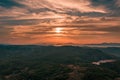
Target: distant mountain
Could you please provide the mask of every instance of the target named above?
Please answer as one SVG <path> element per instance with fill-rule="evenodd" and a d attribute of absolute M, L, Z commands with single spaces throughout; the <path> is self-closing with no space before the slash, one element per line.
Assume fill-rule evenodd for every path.
<path fill-rule="evenodd" d="M 79 44 L 77 45 L 72 43 L 69 43 L 65 44 L 55 44 L 57 45 L 49 44 L 28 44 L 24 45 L 16 44 L 0 44 L 2 46 L 7 46 L 11 45 L 15 46 L 19 45 L 17 46 L 58 46 L 56 47 L 60 46 L 58 47 L 63 46 L 72 46 L 85 47 L 120 47 L 120 43 L 107 43 L 93 44 L 82 44 L 84 45 Z"/>
<path fill-rule="evenodd" d="M 41 61 L 54 62 L 59 63 L 57 62 L 62 63 L 72 63 L 87 62 L 97 61 L 105 59 L 112 59 L 116 57 L 110 54 L 108 54 L 98 49 L 95 49 L 83 47 L 65 46 L 58 47 L 50 46 L 31 46 L 33 45 L 29 46 L 16 46 L 10 45 L 8 46 L 0 46 L 0 58 L 4 58 L 2 59 L 6 58 L 15 57 L 17 56 L 20 57 L 24 59 L 32 59 L 34 60 L 39 59 Z"/>
<path fill-rule="evenodd" d="M 87 44 L 84 46 L 93 47 L 120 47 L 120 43 L 103 43 L 99 44 Z"/>

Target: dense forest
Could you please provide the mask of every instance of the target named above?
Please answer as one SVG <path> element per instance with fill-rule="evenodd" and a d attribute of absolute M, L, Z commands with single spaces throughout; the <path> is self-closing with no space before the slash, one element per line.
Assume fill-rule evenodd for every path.
<path fill-rule="evenodd" d="M 0 80 L 120 80 L 120 59 L 119 61 L 120 55 L 120 48 L 93 48 L 85 47 L 67 46 L 61 46 L 57 47 L 53 46 L 42 46 L 28 45 L 22 46 L 24 45 L 0 45 Z M 96 62 L 102 62 L 98 65 L 99 64 L 92 64 Z M 110 61 L 111 59 L 111 63 Z"/>

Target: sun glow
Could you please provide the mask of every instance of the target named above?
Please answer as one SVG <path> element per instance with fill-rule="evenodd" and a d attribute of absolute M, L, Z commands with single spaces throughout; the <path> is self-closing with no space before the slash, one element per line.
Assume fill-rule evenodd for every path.
<path fill-rule="evenodd" d="M 55 28 L 55 32 L 57 33 L 61 33 L 63 29 L 64 28 L 57 27 L 59 28 Z"/>

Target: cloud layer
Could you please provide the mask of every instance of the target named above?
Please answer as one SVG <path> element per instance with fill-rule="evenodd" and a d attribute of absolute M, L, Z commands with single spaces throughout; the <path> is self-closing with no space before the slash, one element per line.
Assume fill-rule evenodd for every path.
<path fill-rule="evenodd" d="M 120 0 L 4 0 L 0 1 L 0 43 L 19 44 L 57 44 L 59 41 L 59 44 L 65 44 L 69 43 L 76 44 L 99 43 L 106 42 L 120 42 L 120 38 L 118 34 L 120 34 L 120 10 L 119 12 L 120 6 Z M 60 35 L 56 34 L 55 29 L 55 28 L 59 27 L 63 28 L 63 30 Z"/>

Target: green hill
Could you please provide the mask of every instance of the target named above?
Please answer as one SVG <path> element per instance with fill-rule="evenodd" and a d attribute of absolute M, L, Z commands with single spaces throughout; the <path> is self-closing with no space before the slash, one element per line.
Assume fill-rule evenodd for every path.
<path fill-rule="evenodd" d="M 119 58 L 111 54 L 106 53 L 100 50 L 101 49 L 96 49 L 84 47 L 63 46 L 59 47 L 49 46 L 36 46 L 30 45 L 26 46 L 4 45 L 0 45 L 0 76 L 1 80 L 90 80 L 88 79 L 95 80 L 112 80 L 119 77 L 120 75 L 119 70 L 120 72 L 120 68 Z M 98 65 L 93 65 L 92 62 L 95 62 L 101 60 L 110 60 L 108 59 L 113 59 L 117 61 L 113 63 L 108 63 L 97 66 Z M 93 77 L 93 75 L 96 75 L 96 77 Z"/>

